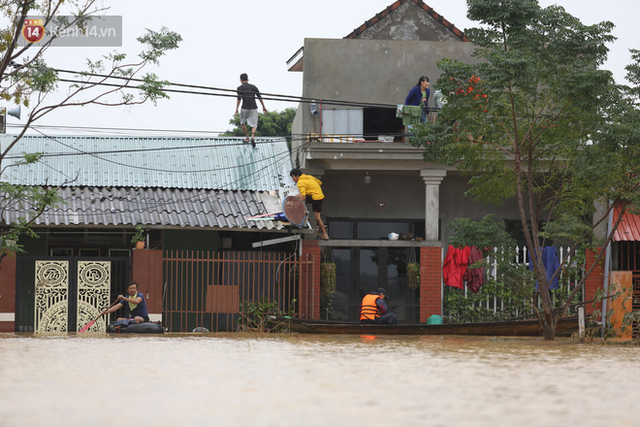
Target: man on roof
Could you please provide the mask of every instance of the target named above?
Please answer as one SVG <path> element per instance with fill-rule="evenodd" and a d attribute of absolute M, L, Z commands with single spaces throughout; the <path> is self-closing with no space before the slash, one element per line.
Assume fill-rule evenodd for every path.
<path fill-rule="evenodd" d="M 235 113 L 237 115 L 241 103 L 242 101 L 242 106 L 240 110 L 240 123 L 245 135 L 244 142 L 250 142 L 255 149 L 256 146 L 255 137 L 258 124 L 258 108 L 255 100 L 257 97 L 263 108 L 264 114 L 266 114 L 267 110 L 261 96 L 260 92 L 256 86 L 248 82 L 249 79 L 247 73 L 242 73 L 240 76 L 241 85 L 237 89 L 237 101 Z M 251 128 L 251 137 L 249 137 L 249 133 L 247 127 L 247 123 Z"/>

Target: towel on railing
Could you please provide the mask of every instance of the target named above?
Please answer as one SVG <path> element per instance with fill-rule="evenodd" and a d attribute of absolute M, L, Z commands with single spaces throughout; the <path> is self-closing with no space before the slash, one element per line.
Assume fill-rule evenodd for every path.
<path fill-rule="evenodd" d="M 420 118 L 422 113 L 422 109 L 420 106 L 416 106 L 404 105 L 403 108 L 403 115 L 402 117 L 403 121 L 403 125 L 411 125 L 420 124 Z"/>

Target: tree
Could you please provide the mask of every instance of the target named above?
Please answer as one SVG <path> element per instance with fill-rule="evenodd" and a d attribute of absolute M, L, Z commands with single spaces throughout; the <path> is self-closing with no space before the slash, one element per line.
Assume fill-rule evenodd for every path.
<path fill-rule="evenodd" d="M 628 201 L 630 207 L 638 207 L 640 156 L 638 89 L 616 85 L 609 71 L 599 69 L 607 55 L 606 43 L 614 39 L 610 33 L 614 25 L 608 21 L 587 27 L 559 6 L 541 8 L 535 0 L 468 0 L 468 18 L 480 22 L 484 27 L 467 30 L 466 34 L 476 45 L 477 64 L 468 64 L 446 59 L 439 63 L 442 73 L 436 85 L 448 100 L 435 124 L 424 124 L 412 140 L 413 145 L 424 147 L 424 159 L 455 166 L 470 177 L 469 198 L 497 203 L 516 198 L 524 236 L 532 261 L 542 307 L 538 314 L 545 339 L 554 339 L 556 322 L 564 313 L 595 265 L 585 271 L 585 275 L 559 307 L 554 307 L 549 294 L 549 282 L 567 266 L 568 257 L 589 246 L 597 248 L 597 260 L 603 259 L 603 249 L 610 242 L 617 222 L 599 242 L 594 233 L 595 226 L 606 223 L 609 212 L 617 202 Z M 541 248 L 550 240 L 568 242 L 572 248 L 549 280 L 541 259 Z M 635 65 L 628 67 L 632 83 L 640 84 L 637 52 Z M 603 211 L 595 210 L 598 202 L 606 207 Z M 526 225 L 544 223 L 542 229 Z"/>
<path fill-rule="evenodd" d="M 46 62 L 46 52 L 60 36 L 78 31 L 90 31 L 92 19 L 107 10 L 95 7 L 96 0 L 75 0 L 70 2 L 62 0 L 17 0 L 0 2 L 0 10 L 9 24 L 1 31 L 0 44 L 0 97 L 5 101 L 30 108 L 25 125 L 9 143 L 0 150 L 0 226 L 0 263 L 7 254 L 22 251 L 17 239 L 23 233 L 35 236 L 30 227 L 43 212 L 61 201 L 57 195 L 57 189 L 21 186 L 8 183 L 3 177 L 8 168 L 20 164 L 38 162 L 43 153 L 26 153 L 22 159 L 9 161 L 7 155 L 32 124 L 50 112 L 65 107 L 75 107 L 88 105 L 125 106 L 157 101 L 168 97 L 163 88 L 167 83 L 153 73 L 142 73 L 150 65 L 157 65 L 160 59 L 167 51 L 177 48 L 182 36 L 163 27 L 160 31 L 149 30 L 136 40 L 142 44 L 142 50 L 137 59 L 129 61 L 125 55 L 115 52 L 94 61 L 88 60 L 87 70 L 70 72 L 49 67 Z M 35 15 L 42 18 L 44 28 L 58 28 L 51 38 L 39 44 L 21 44 L 25 19 Z M 28 218 L 19 218 L 16 223 L 6 224 L 4 220 L 6 210 L 29 208 L 31 213 Z M 51 100 L 53 94 L 63 82 L 71 83 L 62 97 Z M 63 7 L 74 9 L 71 15 L 62 15 Z M 61 78 L 60 74 L 66 75 L 71 78 Z"/>
<path fill-rule="evenodd" d="M 296 112 L 296 108 L 288 108 L 280 112 L 276 111 L 261 115 L 258 123 L 257 134 L 261 136 L 291 136 L 291 128 Z M 230 119 L 229 123 L 235 127 L 231 130 L 226 132 L 221 136 L 244 136 L 244 133 L 240 125 L 240 119 L 239 115 L 235 115 Z"/>

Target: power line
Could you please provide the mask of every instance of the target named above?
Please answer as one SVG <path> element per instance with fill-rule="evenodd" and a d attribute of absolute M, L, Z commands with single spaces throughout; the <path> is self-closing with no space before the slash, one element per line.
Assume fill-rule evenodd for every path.
<path fill-rule="evenodd" d="M 265 99 L 286 102 L 310 103 L 315 102 L 321 102 L 327 105 L 356 106 L 384 108 L 396 108 L 398 105 L 392 104 L 376 103 L 330 99 L 322 99 L 273 93 L 261 92 L 261 96 Z M 167 82 L 171 86 L 193 89 L 199 89 L 199 91 L 181 91 L 174 89 L 163 88 L 162 90 L 168 92 L 205 95 L 213 96 L 232 97 L 237 97 L 238 89 L 232 89 L 201 85 L 188 84 L 172 82 Z M 83 76 L 96 77 L 107 80 L 112 79 L 128 82 L 146 83 L 143 79 L 84 72 L 60 69 L 52 69 L 59 73 L 71 74 Z M 58 79 L 62 82 L 97 85 L 137 89 L 141 90 L 140 86 L 131 86 L 119 84 L 107 83 L 104 81 L 89 81 L 65 79 Z M 203 92 L 200 90 L 224 92 L 230 92 L 230 94 L 218 94 L 207 92 Z"/>
<path fill-rule="evenodd" d="M 86 155 L 94 156 L 114 154 L 135 153 L 145 153 L 161 151 L 186 150 L 198 150 L 234 146 L 243 146 L 248 144 L 240 139 L 243 137 L 224 137 L 229 141 L 239 141 L 237 142 L 220 144 L 188 145 L 165 147 L 135 148 L 116 150 L 94 151 L 85 151 L 69 145 L 59 140 L 68 136 L 54 136 L 48 135 L 38 129 L 34 128 L 34 130 L 46 138 L 53 140 L 65 147 L 75 151 L 76 152 L 51 152 L 42 154 L 42 158 L 51 157 L 60 157 Z M 22 159 L 23 155 L 6 155 L 4 159 Z M 307 137 L 302 138 L 289 138 L 293 141 L 308 141 Z M 271 143 L 268 141 L 261 141 L 257 140 L 257 145 Z M 175 138 L 166 137 L 168 138 L 148 138 L 151 139 L 160 139 L 175 140 Z M 187 141 L 194 141 L 194 138 L 183 138 Z M 222 138 L 205 138 L 212 140 L 220 139 Z M 105 138 L 105 143 L 111 142 Z M 286 138 L 279 137 L 282 141 Z M 272 137 L 263 137 L 266 139 Z M 203 140 L 203 137 L 197 140 Z M 108 161 L 106 158 L 102 160 Z"/>

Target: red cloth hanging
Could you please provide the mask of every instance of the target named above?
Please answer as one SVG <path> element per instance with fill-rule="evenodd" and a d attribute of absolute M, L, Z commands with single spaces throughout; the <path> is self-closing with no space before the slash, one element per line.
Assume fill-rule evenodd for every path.
<path fill-rule="evenodd" d="M 484 281 L 484 267 L 479 267 L 477 268 L 468 268 L 464 274 L 463 279 L 467 281 L 467 285 L 474 293 L 478 293 Z M 475 246 L 471 246 L 470 251 L 468 265 L 471 265 L 476 262 L 483 259 L 482 252 Z"/>
<path fill-rule="evenodd" d="M 446 285 L 456 287 L 462 289 L 464 285 L 464 275 L 469 263 L 469 257 L 471 249 L 470 247 L 466 246 L 462 248 L 455 248 L 450 244 L 448 250 L 442 269 L 443 273 L 443 280 Z"/>

